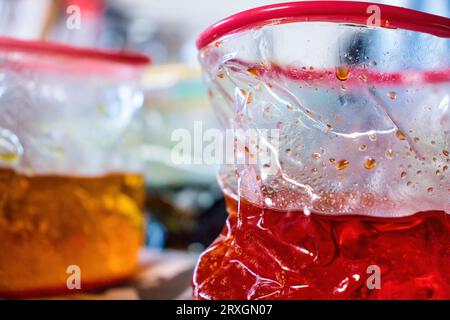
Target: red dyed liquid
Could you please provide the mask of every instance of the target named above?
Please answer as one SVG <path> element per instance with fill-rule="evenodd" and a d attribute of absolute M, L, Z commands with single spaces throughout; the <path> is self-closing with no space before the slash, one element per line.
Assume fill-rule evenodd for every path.
<path fill-rule="evenodd" d="M 220 236 L 200 258 L 194 278 L 194 296 L 198 299 L 450 299 L 450 215 L 440 211 L 424 212 L 401 218 L 377 218 L 361 216 L 332 216 L 313 214 L 307 216 L 302 212 L 286 212 L 264 209 L 241 200 L 239 212 L 237 201 L 228 197 L 226 201 L 229 213 L 228 221 Z M 379 267 L 380 274 L 373 270 L 374 265 Z"/>

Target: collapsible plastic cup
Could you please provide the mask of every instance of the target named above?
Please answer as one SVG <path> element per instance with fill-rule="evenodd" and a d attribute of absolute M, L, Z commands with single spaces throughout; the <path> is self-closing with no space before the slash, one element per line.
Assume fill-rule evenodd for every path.
<path fill-rule="evenodd" d="M 194 296 L 199 299 L 450 299 L 450 155 L 450 19 L 393 6 L 359 2 L 320 1 L 284 3 L 249 10 L 222 20 L 202 33 L 197 42 L 205 80 L 215 110 L 225 129 L 234 132 L 234 163 L 225 162 L 218 177 L 227 201 L 229 217 L 222 234 L 201 256 L 193 280 Z"/>
<path fill-rule="evenodd" d="M 142 68 L 149 62 L 146 56 L 78 48 L 43 42 L 33 42 L 0 37 L 0 290 L 0 297 L 24 297 L 96 288 L 128 278 L 137 267 L 137 252 L 143 242 L 144 226 L 143 208 L 144 184 L 139 163 L 129 154 L 125 154 L 122 136 L 135 110 L 142 105 L 143 95 L 138 86 L 138 77 Z"/>

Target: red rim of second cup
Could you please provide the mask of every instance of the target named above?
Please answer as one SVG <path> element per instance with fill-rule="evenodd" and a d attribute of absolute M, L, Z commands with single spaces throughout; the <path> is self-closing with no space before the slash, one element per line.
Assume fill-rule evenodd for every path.
<path fill-rule="evenodd" d="M 79 47 L 52 42 L 23 40 L 6 37 L 0 37 L 0 54 L 4 53 L 9 54 L 21 53 L 36 57 L 32 59 L 25 58 L 20 60 L 20 63 L 15 63 L 9 64 L 6 62 L 8 68 L 21 72 L 31 70 L 42 73 L 61 73 L 72 74 L 76 76 L 92 74 L 97 74 L 107 76 L 133 76 L 144 67 L 151 63 L 151 58 L 143 54 L 131 52 L 100 49 L 95 48 Z M 63 58 L 68 60 L 58 61 L 57 58 Z M 40 57 L 48 57 L 51 59 L 40 59 Z"/>
<path fill-rule="evenodd" d="M 118 51 L 81 47 L 74 46 L 45 41 L 37 41 L 23 40 L 7 37 L 0 37 L 0 51 L 15 52 L 21 52 L 33 54 L 55 55 L 64 56 L 77 59 L 96 60 L 132 66 L 143 66 L 151 62 L 151 59 L 147 56 L 142 54 L 122 51 Z"/>

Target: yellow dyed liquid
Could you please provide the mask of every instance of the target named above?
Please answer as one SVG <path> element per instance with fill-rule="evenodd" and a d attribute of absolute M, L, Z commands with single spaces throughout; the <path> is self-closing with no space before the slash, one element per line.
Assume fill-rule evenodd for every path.
<path fill-rule="evenodd" d="M 119 173 L 96 177 L 59 176 L 55 175 L 25 176 L 8 169 L 0 169 L 0 297 L 33 296 L 67 291 L 68 267 L 74 265 L 80 268 L 81 289 L 98 288 L 124 279 L 132 275 L 137 266 L 137 253 L 143 242 L 144 234 L 144 221 L 143 208 L 145 196 L 144 181 L 141 175 Z"/>

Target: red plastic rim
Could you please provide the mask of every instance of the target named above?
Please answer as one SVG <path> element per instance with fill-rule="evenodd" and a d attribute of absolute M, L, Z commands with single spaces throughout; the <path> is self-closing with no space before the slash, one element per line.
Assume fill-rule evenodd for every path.
<path fill-rule="evenodd" d="M 324 22 L 347 23 L 362 25 L 368 25 L 368 19 L 372 13 L 368 13 L 368 7 L 374 5 L 380 7 L 381 23 L 380 27 L 396 29 L 398 28 L 431 34 L 439 37 L 450 38 L 450 19 L 445 17 L 430 14 L 414 10 L 388 5 L 367 2 L 345 1 L 308 1 L 304 2 L 295 2 L 275 4 L 252 9 L 238 13 L 220 21 L 205 30 L 199 37 L 196 42 L 198 50 L 226 35 L 236 31 L 266 24 L 267 22 L 280 24 L 282 23 L 306 21 Z"/>
<path fill-rule="evenodd" d="M 346 85 L 357 86 L 367 86 L 367 84 L 376 84 L 382 86 L 395 86 L 416 84 L 420 83 L 433 84 L 437 84 L 450 81 L 450 68 L 438 70 L 429 70 L 425 71 L 411 70 L 400 72 L 384 72 L 382 73 L 364 68 L 354 68 L 348 65 L 349 71 L 349 76 L 345 83 Z M 294 81 L 303 81 L 311 83 L 324 84 L 332 85 L 336 83 L 343 84 L 336 77 L 336 71 L 334 68 L 324 69 L 309 69 L 305 67 L 302 68 L 293 66 L 284 66 L 274 63 L 269 66 L 264 66 L 234 59 L 230 59 L 233 63 L 239 65 L 248 70 L 252 69 L 257 71 L 260 76 L 268 75 L 273 79 L 280 75 Z"/>
<path fill-rule="evenodd" d="M 57 55 L 65 56 L 76 59 L 98 60 L 132 66 L 144 66 L 151 62 L 151 59 L 147 56 L 141 54 L 128 52 L 97 49 L 78 47 L 60 44 L 52 42 L 42 41 L 35 41 L 21 40 L 5 37 L 0 37 L 0 51 L 21 52 L 36 54 Z"/>

